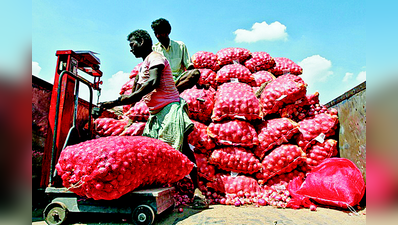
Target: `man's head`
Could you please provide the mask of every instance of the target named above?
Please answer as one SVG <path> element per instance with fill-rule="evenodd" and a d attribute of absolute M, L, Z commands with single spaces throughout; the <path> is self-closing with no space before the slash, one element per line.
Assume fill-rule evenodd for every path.
<path fill-rule="evenodd" d="M 171 32 L 171 26 L 169 22 L 165 19 L 164 18 L 160 18 L 152 22 L 151 26 L 153 30 L 156 37 L 160 43 L 164 44 L 168 44 L 169 40 L 169 35 Z"/>
<path fill-rule="evenodd" d="M 130 50 L 137 58 L 145 56 L 144 54 L 151 51 L 152 47 L 152 40 L 148 32 L 144 30 L 139 29 L 130 33 L 127 37 L 127 40 L 131 43 L 129 43 L 131 50 Z"/>

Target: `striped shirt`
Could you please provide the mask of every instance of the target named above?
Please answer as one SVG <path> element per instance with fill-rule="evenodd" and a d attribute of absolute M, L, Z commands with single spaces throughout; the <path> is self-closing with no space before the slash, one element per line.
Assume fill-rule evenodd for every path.
<path fill-rule="evenodd" d="M 171 70 L 168 60 L 165 57 L 158 53 L 153 51 L 146 57 L 139 69 L 138 79 L 137 83 L 141 84 L 147 81 L 149 77 L 149 69 L 154 66 L 163 64 L 165 66 L 160 76 L 160 83 L 158 87 L 150 93 L 144 96 L 143 99 L 147 105 L 150 111 L 157 111 L 170 103 L 175 102 L 179 102 L 179 94 L 177 89 L 176 89 Z"/>

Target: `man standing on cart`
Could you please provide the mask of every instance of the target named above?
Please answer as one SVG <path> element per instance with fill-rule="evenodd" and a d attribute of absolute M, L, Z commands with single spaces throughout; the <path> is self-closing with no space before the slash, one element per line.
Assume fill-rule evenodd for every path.
<path fill-rule="evenodd" d="M 146 30 L 135 30 L 129 34 L 127 38 L 132 52 L 136 58 L 142 58 L 143 62 L 139 69 L 139 73 L 135 79 L 131 94 L 120 96 L 117 100 L 100 103 L 101 108 L 108 109 L 117 106 L 136 103 L 142 99 L 147 105 L 150 112 L 150 116 L 145 126 L 143 136 L 159 139 L 167 143 L 184 154 L 194 163 L 196 162 L 193 152 L 190 148 L 187 141 L 187 136 L 192 130 L 194 125 L 188 116 L 188 105 L 179 95 L 173 76 L 169 61 L 161 54 L 152 50 L 152 39 Z M 208 204 L 205 198 L 199 189 L 198 181 L 197 168 L 194 166 L 190 174 L 194 187 L 193 208 L 208 208 Z"/>

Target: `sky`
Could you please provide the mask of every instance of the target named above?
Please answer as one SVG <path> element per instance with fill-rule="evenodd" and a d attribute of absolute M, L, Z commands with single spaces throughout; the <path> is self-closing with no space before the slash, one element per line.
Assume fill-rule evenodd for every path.
<path fill-rule="evenodd" d="M 307 84 L 307 93 L 311 94 L 318 91 L 321 103 L 325 104 L 366 80 L 367 74 L 366 27 L 368 21 L 365 17 L 365 4 L 360 1 L 337 0 L 333 1 L 289 1 L 222 0 L 216 1 L 179 1 L 175 0 L 163 1 L 152 0 L 124 1 L 78 1 L 72 0 L 66 1 L 32 0 L 32 74 L 52 83 L 54 78 L 57 50 L 89 50 L 97 53 L 101 61 L 102 78 L 103 82 L 100 102 L 118 98 L 122 85 L 128 81 L 128 73 L 143 59 L 137 59 L 129 51 L 129 47 L 126 37 L 134 29 L 144 29 L 150 33 L 154 43 L 157 41 L 150 26 L 152 21 L 162 17 L 168 19 L 172 27 L 170 38 L 186 43 L 190 56 L 199 51 L 215 52 L 228 47 L 238 47 L 245 48 L 252 52 L 265 51 L 273 57 L 285 57 L 292 60 L 303 68 L 302 77 Z"/>

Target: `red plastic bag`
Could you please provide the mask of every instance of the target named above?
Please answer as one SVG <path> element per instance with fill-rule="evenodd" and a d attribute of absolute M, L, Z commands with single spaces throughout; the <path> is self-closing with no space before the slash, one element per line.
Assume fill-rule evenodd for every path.
<path fill-rule="evenodd" d="M 344 158 L 330 158 L 325 160 L 310 172 L 301 186 L 297 191 L 296 194 L 309 198 L 322 205 L 334 206 L 342 208 L 349 208 L 349 206 L 354 206 L 359 203 L 364 195 L 365 189 L 365 184 L 361 172 L 353 162 Z"/>
<path fill-rule="evenodd" d="M 292 199 L 288 202 L 287 207 L 288 208 L 298 209 L 303 208 L 310 208 L 311 204 L 312 206 L 313 204 L 309 198 L 305 196 L 298 194 L 297 193 L 297 192 L 300 188 L 303 182 L 304 177 L 298 176 L 299 177 L 295 177 L 288 185 L 287 188 L 289 192 L 292 197 Z"/>

